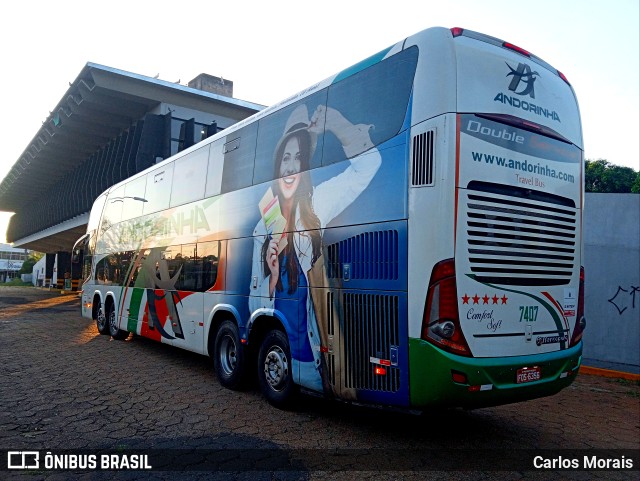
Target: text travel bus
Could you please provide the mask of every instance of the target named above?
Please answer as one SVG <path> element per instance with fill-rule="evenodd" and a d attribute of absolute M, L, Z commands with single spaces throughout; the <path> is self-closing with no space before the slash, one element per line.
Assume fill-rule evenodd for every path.
<path fill-rule="evenodd" d="M 408 38 L 319 83 L 108 189 L 97 199 L 91 211 L 87 234 L 75 247 L 84 250 L 85 280 L 82 289 L 82 315 L 96 320 L 99 331 L 120 340 L 131 333 L 210 356 L 221 385 L 238 389 L 248 377 L 257 377 L 262 391 L 272 405 L 287 406 L 300 389 L 347 401 L 418 410 L 435 405 L 472 407 L 501 404 L 554 394 L 571 383 L 580 366 L 584 323 L 581 263 L 583 183 L 583 147 L 579 111 L 573 89 L 562 73 L 531 53 L 501 40 L 463 29 L 431 28 Z"/>

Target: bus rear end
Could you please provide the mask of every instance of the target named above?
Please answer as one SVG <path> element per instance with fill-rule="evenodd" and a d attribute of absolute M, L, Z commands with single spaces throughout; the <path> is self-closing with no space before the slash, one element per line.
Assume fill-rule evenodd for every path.
<path fill-rule="evenodd" d="M 411 229 L 421 198 L 440 197 L 439 214 L 453 216 L 440 224 L 449 245 L 424 254 L 431 272 L 422 274 L 423 289 L 412 289 L 415 297 L 422 297 L 424 309 L 419 319 L 410 321 L 416 336 L 410 340 L 411 404 L 419 408 L 433 403 L 471 407 L 504 404 L 553 394 L 570 384 L 578 372 L 582 349 L 581 336 L 585 325 L 583 307 L 583 273 L 581 269 L 581 229 L 583 193 L 583 160 L 580 118 L 575 95 L 567 79 L 550 65 L 517 46 L 473 32 L 453 28 L 447 50 L 455 66 L 456 100 L 455 113 L 446 114 L 440 129 L 445 138 L 436 161 L 447 157 L 446 166 L 435 165 L 433 190 L 438 196 L 414 188 L 409 232 L 424 233 L 424 239 L 410 241 L 410 260 L 436 236 L 432 228 Z"/>

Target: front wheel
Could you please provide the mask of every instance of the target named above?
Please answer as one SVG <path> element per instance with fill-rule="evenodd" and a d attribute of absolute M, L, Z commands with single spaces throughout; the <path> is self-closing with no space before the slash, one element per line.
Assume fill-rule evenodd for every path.
<path fill-rule="evenodd" d="M 291 357 L 289 343 L 286 334 L 278 330 L 272 330 L 266 336 L 261 345 L 258 360 L 258 374 L 260 387 L 263 394 L 270 404 L 279 408 L 290 408 L 297 394 L 297 386 L 293 383 Z"/>
<path fill-rule="evenodd" d="M 233 322 L 228 320 L 223 322 L 217 332 L 215 340 L 213 358 L 214 369 L 221 385 L 230 389 L 237 390 L 244 386 L 245 362 L 245 358 L 244 351 L 241 345 L 237 325 Z"/>
<path fill-rule="evenodd" d="M 115 310 L 113 303 L 110 303 L 107 309 L 107 317 L 109 328 L 109 332 L 111 336 L 114 340 L 123 340 L 127 338 L 130 332 L 120 329 Z"/>

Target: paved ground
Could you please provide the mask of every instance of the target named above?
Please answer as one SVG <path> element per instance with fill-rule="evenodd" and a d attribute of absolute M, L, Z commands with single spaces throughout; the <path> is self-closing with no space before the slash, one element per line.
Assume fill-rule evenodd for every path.
<path fill-rule="evenodd" d="M 0 479 L 54 480 L 75 479 L 369 479 L 459 479 L 463 480 L 518 479 L 640 479 L 638 468 L 634 472 L 567 470 L 531 471 L 517 461 L 539 455 L 558 458 L 587 453 L 603 454 L 599 449 L 633 450 L 628 452 L 616 451 L 613 455 L 640 453 L 640 387 L 637 383 L 581 374 L 571 387 L 553 397 L 489 409 L 440 411 L 421 417 L 337 404 L 309 398 L 296 412 L 282 412 L 265 403 L 256 388 L 240 393 L 220 388 L 206 358 L 135 337 L 119 342 L 98 334 L 94 324 L 80 317 L 78 296 L 35 289 L 0 287 L 0 456 L 6 456 L 8 450 L 50 450 L 55 452 L 88 454 L 98 449 L 125 453 L 150 448 L 154 460 L 201 470 L 188 473 L 172 471 L 135 472 L 93 471 L 0 471 Z M 515 464 L 512 471 L 495 471 L 482 464 L 484 472 L 474 468 L 482 456 L 494 460 L 497 466 L 509 459 Z M 197 458 L 200 452 L 208 453 L 217 467 L 227 458 L 230 472 L 209 472 L 212 460 Z M 423 468 L 422 462 L 442 468 L 460 467 L 457 472 L 408 471 Z M 294 468 L 282 471 L 283 461 L 289 461 Z"/>

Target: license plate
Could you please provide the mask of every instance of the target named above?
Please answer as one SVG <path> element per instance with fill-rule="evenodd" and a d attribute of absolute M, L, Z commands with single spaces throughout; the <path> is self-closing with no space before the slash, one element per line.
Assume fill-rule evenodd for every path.
<path fill-rule="evenodd" d="M 539 366 L 534 367 L 525 367 L 517 370 L 516 383 L 520 384 L 521 383 L 526 383 L 541 380 L 541 372 Z"/>

